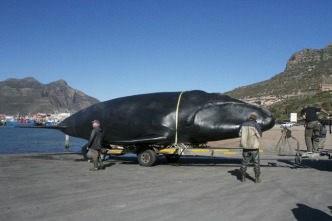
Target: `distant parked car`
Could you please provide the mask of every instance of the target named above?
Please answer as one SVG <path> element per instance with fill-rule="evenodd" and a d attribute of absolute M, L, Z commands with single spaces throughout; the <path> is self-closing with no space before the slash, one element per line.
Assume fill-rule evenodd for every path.
<path fill-rule="evenodd" d="M 281 125 L 281 127 L 291 127 L 295 124 L 294 123 L 290 122 L 283 122 L 279 125 Z"/>

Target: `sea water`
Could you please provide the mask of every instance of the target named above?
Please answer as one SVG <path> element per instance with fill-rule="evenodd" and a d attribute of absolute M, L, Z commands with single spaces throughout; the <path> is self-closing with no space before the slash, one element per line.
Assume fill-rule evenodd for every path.
<path fill-rule="evenodd" d="M 86 144 L 87 140 L 82 139 L 74 137 L 69 137 L 69 147 L 68 151 L 65 147 L 65 134 L 58 130 L 46 129 L 24 128 L 7 127 L 2 126 L 0 129 L 0 154 L 8 154 L 31 153 L 56 153 L 69 152 L 80 153 L 82 146 Z"/>

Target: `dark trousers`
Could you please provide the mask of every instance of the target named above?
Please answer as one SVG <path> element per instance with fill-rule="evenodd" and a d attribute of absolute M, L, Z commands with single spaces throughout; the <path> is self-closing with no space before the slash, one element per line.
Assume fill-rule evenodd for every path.
<path fill-rule="evenodd" d="M 320 122 L 318 121 L 311 121 L 306 124 L 305 131 L 305 142 L 307 147 L 307 151 L 310 152 L 317 152 L 319 148 L 319 136 Z"/>
<path fill-rule="evenodd" d="M 256 172 L 260 172 L 260 164 L 259 149 L 243 149 L 243 155 L 242 153 L 243 158 L 241 168 L 241 170 L 246 171 L 246 170 L 250 163 L 251 160 L 254 165 L 254 171 Z"/>
<path fill-rule="evenodd" d="M 94 162 L 98 162 L 100 155 L 100 150 L 91 149 L 90 152 L 91 150 L 92 159 Z"/>

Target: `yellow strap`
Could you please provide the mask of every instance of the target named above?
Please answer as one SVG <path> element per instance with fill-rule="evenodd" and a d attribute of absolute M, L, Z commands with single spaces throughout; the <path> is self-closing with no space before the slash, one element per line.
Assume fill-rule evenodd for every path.
<path fill-rule="evenodd" d="M 183 92 L 181 92 L 178 99 L 176 111 L 176 127 L 175 140 L 175 144 L 177 144 L 177 137 L 178 123 L 178 114 L 180 102 Z"/>

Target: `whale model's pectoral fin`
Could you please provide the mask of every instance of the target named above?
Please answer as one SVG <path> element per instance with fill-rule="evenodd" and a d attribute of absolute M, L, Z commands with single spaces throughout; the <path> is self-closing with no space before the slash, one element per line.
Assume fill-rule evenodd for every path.
<path fill-rule="evenodd" d="M 113 143 L 116 144 L 128 145 L 135 144 L 151 144 L 166 143 L 170 140 L 167 137 L 163 136 L 161 136 L 156 134 L 154 135 L 148 135 L 143 137 L 131 139 L 124 140 L 118 141 L 111 142 Z"/>

